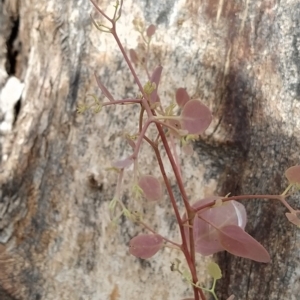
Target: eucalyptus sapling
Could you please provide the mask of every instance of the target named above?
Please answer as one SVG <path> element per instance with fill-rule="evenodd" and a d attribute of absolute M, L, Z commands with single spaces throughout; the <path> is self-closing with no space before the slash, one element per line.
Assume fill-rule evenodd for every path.
<path fill-rule="evenodd" d="M 227 251 L 234 255 L 260 262 L 266 263 L 270 261 L 270 257 L 266 249 L 245 231 L 247 220 L 247 214 L 241 200 L 263 199 L 280 201 L 287 209 L 286 217 L 293 224 L 300 226 L 300 211 L 292 208 L 287 202 L 288 192 L 300 188 L 300 166 L 295 166 L 288 169 L 285 174 L 290 184 L 281 195 L 260 195 L 212 196 L 192 202 L 194 195 L 187 195 L 176 151 L 176 143 L 181 144 L 183 152 L 187 155 L 192 152 L 191 143 L 204 133 L 212 121 L 213 117 L 210 109 L 198 99 L 191 99 L 185 88 L 181 87 L 176 90 L 174 102 L 166 106 L 159 96 L 158 89 L 163 70 L 162 66 L 156 67 L 151 75 L 148 68 L 148 60 L 151 41 L 156 31 L 156 27 L 152 24 L 146 29 L 140 21 L 135 21 L 136 28 L 140 33 L 145 45 L 146 53 L 146 60 L 141 60 L 137 52 L 131 48 L 128 55 L 118 36 L 116 26 L 122 12 L 123 0 L 117 1 L 113 17 L 107 16 L 94 0 L 91 1 L 97 12 L 110 23 L 110 27 L 102 24 L 93 18 L 93 23 L 98 30 L 112 35 L 116 42 L 129 68 L 141 95 L 133 99 L 115 99 L 95 72 L 96 82 L 103 95 L 108 101 L 100 101 L 95 95 L 91 95 L 94 101 L 91 105 L 85 103 L 79 105 L 78 112 L 82 113 L 86 110 L 92 108 L 96 112 L 101 111 L 105 106 L 120 105 L 139 105 L 140 109 L 137 132 L 125 137 L 132 150 L 132 154 L 125 158 L 116 160 L 111 164 L 118 174 L 118 180 L 115 195 L 110 204 L 110 208 L 113 212 L 120 207 L 120 212 L 117 216 L 124 215 L 146 229 L 149 233 L 140 234 L 129 241 L 129 253 L 139 258 L 146 259 L 152 257 L 166 245 L 181 251 L 185 259 L 184 263 L 178 259 L 171 264 L 171 270 L 179 273 L 192 288 L 194 294 L 188 300 L 207 300 L 205 293 L 209 293 L 216 299 L 215 287 L 216 283 L 222 276 L 221 271 L 217 264 L 211 263 L 207 268 L 207 272 L 214 280 L 211 288 L 201 286 L 196 265 L 196 255 L 211 255 L 220 251 Z M 147 201 L 156 202 L 163 199 L 165 189 L 171 203 L 178 226 L 181 239 L 180 244 L 161 235 L 144 222 L 139 212 L 129 210 L 122 201 L 122 183 L 128 167 L 133 165 L 134 174 L 132 184 L 134 193 L 144 197 Z M 164 189 L 158 177 L 151 174 L 142 174 L 139 167 L 138 158 L 143 142 L 150 144 L 155 155 L 165 187 Z M 170 163 L 185 210 L 181 212 L 177 204 L 170 180 L 165 171 L 165 160 Z M 136 73 L 134 65 L 142 65 L 149 80 L 143 86 Z M 150 125 L 155 125 L 157 135 L 152 139 L 148 135 Z M 161 147 L 166 154 L 166 159 L 162 158 Z M 231 300 L 235 297 L 231 295 L 227 300 Z"/>

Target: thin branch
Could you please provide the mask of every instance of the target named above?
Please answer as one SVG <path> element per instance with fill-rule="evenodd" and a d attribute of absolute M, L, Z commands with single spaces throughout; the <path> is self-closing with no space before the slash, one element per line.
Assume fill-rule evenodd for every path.
<path fill-rule="evenodd" d="M 124 99 L 122 100 L 116 100 L 108 102 L 105 102 L 101 104 L 103 107 L 106 106 L 119 104 L 123 105 L 124 104 L 139 104 L 141 103 L 141 99 Z"/>
<path fill-rule="evenodd" d="M 94 6 L 97 11 L 110 22 L 112 23 L 114 22 L 113 19 L 109 18 L 103 11 L 104 10 L 101 10 L 99 6 L 98 6 L 94 0 L 90 0 Z"/>

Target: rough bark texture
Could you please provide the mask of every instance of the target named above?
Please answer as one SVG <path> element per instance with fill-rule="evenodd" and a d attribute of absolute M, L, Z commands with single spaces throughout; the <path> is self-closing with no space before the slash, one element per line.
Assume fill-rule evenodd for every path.
<path fill-rule="evenodd" d="M 113 159 L 123 156 L 130 151 L 121 137 L 126 124 L 126 132 L 132 132 L 136 125 L 136 110 L 122 107 L 110 108 L 95 116 L 92 112 L 81 115 L 76 114 L 76 107 L 88 93 L 99 93 L 92 74 L 96 70 L 113 95 L 118 99 L 135 96 L 137 90 L 112 37 L 93 29 L 89 15 L 93 11 L 89 1 L 0 0 L 0 90 L 10 76 L 17 76 L 25 85 L 21 100 L 15 104 L 15 118 L 12 131 L 1 133 L 0 213 L 0 299 L 15 300 L 62 299 L 179 299 L 191 294 L 187 285 L 169 269 L 170 259 L 178 254 L 166 249 L 149 261 L 139 261 L 128 255 L 127 243 L 140 229 L 123 219 L 118 229 L 111 228 L 108 213 L 108 202 L 113 198 L 116 175 L 105 170 Z M 196 155 L 183 160 L 184 177 L 192 201 L 211 194 L 274 194 L 282 192 L 286 185 L 283 173 L 286 168 L 299 162 L 300 118 L 300 5 L 298 0 L 281 1 L 277 0 L 215 0 L 137 1 L 125 0 L 123 14 L 118 28 L 121 39 L 127 48 L 138 48 L 139 36 L 132 28 L 132 19 L 138 17 L 159 27 L 152 47 L 151 69 L 161 63 L 164 67 L 160 96 L 164 104 L 172 100 L 176 87 L 186 87 L 190 94 L 200 99 L 212 109 L 215 121 L 201 141 L 196 144 Z M 216 257 L 224 273 L 218 285 L 219 300 L 234 294 L 238 300 L 263 299 L 298 299 L 300 294 L 299 243 L 299 230 L 286 221 L 283 209 L 278 202 L 248 201 L 246 205 L 249 215 L 247 230 L 269 250 L 272 260 L 270 264 L 260 264 L 224 253 Z M 146 206 L 148 222 L 156 223 L 158 231 L 171 237 L 178 235 L 172 212 L 167 200 L 156 207 Z M 143 156 L 145 172 L 153 167 L 152 156 L 146 148 Z M 299 196 L 289 199 L 296 207 Z M 108 6 L 108 1 L 98 1 L 104 9 Z M 199 257 L 202 265 L 206 262 Z"/>

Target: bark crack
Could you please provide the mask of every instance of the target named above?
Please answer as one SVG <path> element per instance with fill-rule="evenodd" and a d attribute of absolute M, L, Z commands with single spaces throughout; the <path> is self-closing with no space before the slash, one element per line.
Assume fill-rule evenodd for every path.
<path fill-rule="evenodd" d="M 11 21 L 12 25 L 10 33 L 6 41 L 7 52 L 6 55 L 6 60 L 5 67 L 6 71 L 9 76 L 14 75 L 16 74 L 17 58 L 19 54 L 19 41 L 18 37 L 19 31 L 19 25 L 20 21 L 19 16 L 15 17 L 16 18 L 11 17 Z"/>
<path fill-rule="evenodd" d="M 12 14 L 10 17 L 10 31 L 5 42 L 6 46 L 6 52 L 5 69 L 9 77 L 10 76 L 14 76 L 18 77 L 17 74 L 17 70 L 18 58 L 20 54 L 20 50 L 21 46 L 19 38 L 19 29 L 20 21 L 19 14 Z M 14 116 L 13 125 L 15 124 L 21 108 L 21 99 L 20 99 L 15 103 L 14 108 Z"/>

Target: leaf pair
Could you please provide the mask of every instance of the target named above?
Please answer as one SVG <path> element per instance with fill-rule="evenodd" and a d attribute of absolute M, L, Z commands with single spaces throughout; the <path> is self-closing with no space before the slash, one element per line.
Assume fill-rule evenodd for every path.
<path fill-rule="evenodd" d="M 247 217 L 245 209 L 243 205 L 235 201 L 228 201 L 212 207 L 201 210 L 195 217 L 193 225 L 193 230 L 195 246 L 195 251 L 203 255 L 210 255 L 225 250 L 234 255 L 254 260 L 260 262 L 269 262 L 270 258 L 268 253 L 263 246 L 248 234 L 244 230 L 247 221 Z M 197 201 L 193 206 L 194 209 L 199 208 L 219 198 L 217 197 L 210 197 Z M 185 230 L 186 239 L 189 241 L 188 226 Z M 182 218 L 186 218 L 185 214 Z"/>
<path fill-rule="evenodd" d="M 133 23 L 137 31 L 139 31 L 142 35 L 143 41 L 144 39 L 145 44 L 149 46 L 152 36 L 155 34 L 156 30 L 156 26 L 152 24 L 148 26 L 148 27 L 146 30 L 146 36 L 147 36 L 146 40 L 143 33 L 144 29 L 144 25 L 141 20 L 139 20 L 135 19 Z M 130 58 L 132 63 L 136 64 L 140 61 L 136 52 L 134 49 L 130 49 L 129 52 Z"/>
<path fill-rule="evenodd" d="M 160 235 L 156 234 L 141 234 L 130 240 L 129 247 L 129 252 L 133 255 L 140 258 L 145 259 L 149 258 L 153 256 L 162 248 L 163 244 L 163 239 Z M 150 201 L 157 201 L 161 199 L 163 193 L 162 186 L 158 179 L 151 175 L 144 175 L 139 178 L 138 185 L 142 191 L 145 198 Z"/>

